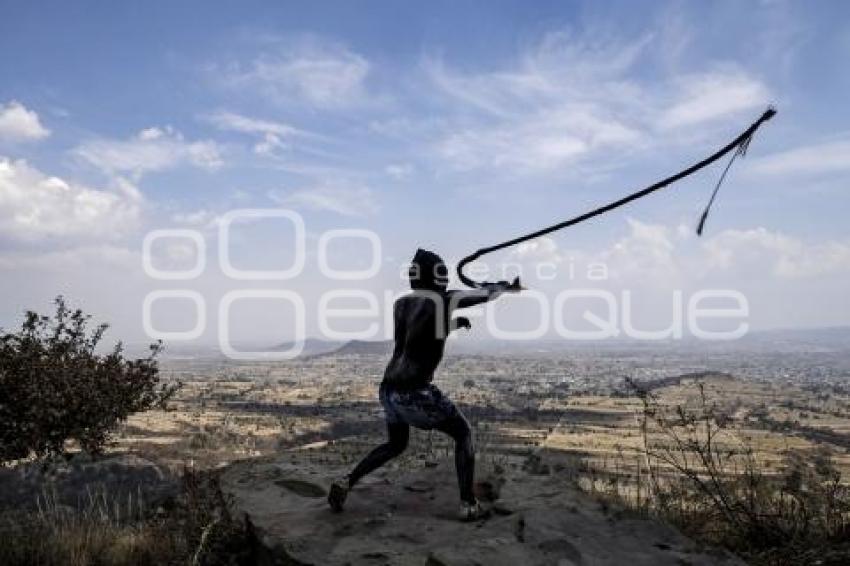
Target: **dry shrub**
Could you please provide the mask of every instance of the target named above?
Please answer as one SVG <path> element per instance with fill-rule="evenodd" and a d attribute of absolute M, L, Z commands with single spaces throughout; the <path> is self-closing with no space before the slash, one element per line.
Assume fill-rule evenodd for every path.
<path fill-rule="evenodd" d="M 141 498 L 117 500 L 104 491 L 91 492 L 83 507 L 73 508 L 60 505 L 55 495 L 48 492 L 41 495 L 37 512 L 7 511 L 0 515 L 0 564 L 7 566 L 76 566 L 109 565 L 133 566 L 175 564 L 208 565 L 274 564 L 280 562 L 259 540 L 248 517 L 236 521 L 231 512 L 231 503 L 220 488 L 217 474 L 213 472 L 197 472 L 188 468 L 183 472 L 181 492 L 177 497 L 154 508 L 145 504 Z"/>
<path fill-rule="evenodd" d="M 769 473 L 757 458 L 750 442 L 738 432 L 732 418 L 706 396 L 703 385 L 699 382 L 697 401 L 692 405 L 664 406 L 652 393 L 629 381 L 630 386 L 642 402 L 640 425 L 643 442 L 643 470 L 637 492 L 647 494 L 639 501 L 623 501 L 669 520 L 695 538 L 726 547 L 758 564 L 800 564 L 815 556 L 823 564 L 847 564 L 850 556 L 850 492 L 826 449 L 806 454 L 788 451 L 781 473 Z"/>

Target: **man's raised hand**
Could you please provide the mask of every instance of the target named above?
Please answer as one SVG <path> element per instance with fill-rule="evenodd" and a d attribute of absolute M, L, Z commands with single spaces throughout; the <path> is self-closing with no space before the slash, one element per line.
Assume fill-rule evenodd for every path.
<path fill-rule="evenodd" d="M 485 284 L 491 291 L 502 292 L 519 292 L 526 289 L 520 284 L 520 279 L 517 275 L 512 282 L 504 281 L 499 281 L 495 283 L 489 283 Z"/>
<path fill-rule="evenodd" d="M 505 292 L 519 292 L 526 289 L 521 285 L 519 276 L 517 276 L 510 284 L 505 281 L 499 283 L 505 283 Z"/>

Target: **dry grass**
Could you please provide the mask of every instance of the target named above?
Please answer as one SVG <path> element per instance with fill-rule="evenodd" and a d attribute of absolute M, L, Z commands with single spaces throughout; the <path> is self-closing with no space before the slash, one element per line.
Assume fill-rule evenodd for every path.
<path fill-rule="evenodd" d="M 154 509 L 146 508 L 141 496 L 118 500 L 105 491 L 90 492 L 86 503 L 77 509 L 60 505 L 54 493 L 46 492 L 39 498 L 37 511 L 7 511 L 0 515 L 0 564 L 7 566 L 67 566 L 193 564 L 227 564 L 250 563 L 250 557 L 266 551 L 258 540 L 246 518 L 244 522 L 233 518 L 230 513 L 230 503 L 221 491 L 215 474 L 195 472 L 187 468 L 182 477 L 182 489 L 178 497 Z"/>

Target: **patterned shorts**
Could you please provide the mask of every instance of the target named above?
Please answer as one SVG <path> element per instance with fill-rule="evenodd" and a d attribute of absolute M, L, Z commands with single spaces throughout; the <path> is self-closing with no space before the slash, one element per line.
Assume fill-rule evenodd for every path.
<path fill-rule="evenodd" d="M 414 427 L 427 430 L 435 428 L 448 420 L 463 416 L 453 403 L 432 383 L 420 388 L 409 390 L 399 390 L 381 383 L 379 397 L 385 413 L 387 424 L 405 423 Z"/>

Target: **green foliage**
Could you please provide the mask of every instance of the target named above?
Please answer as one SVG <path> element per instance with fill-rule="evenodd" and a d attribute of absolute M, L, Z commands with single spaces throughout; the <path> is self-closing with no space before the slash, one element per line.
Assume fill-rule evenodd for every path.
<path fill-rule="evenodd" d="M 84 450 L 94 454 L 102 451 L 112 430 L 132 413 L 163 406 L 180 385 L 161 384 L 156 357 L 161 350 L 161 344 L 151 344 L 149 357 L 132 360 L 125 359 L 120 341 L 109 353 L 98 353 L 98 347 L 107 328 L 106 323 L 89 330 L 90 317 L 79 310 L 71 310 L 61 296 L 55 300 L 56 314 L 51 317 L 28 311 L 19 331 L 0 334 L 0 463 L 32 456 L 40 458 L 64 454 L 68 440 L 75 441 Z"/>

